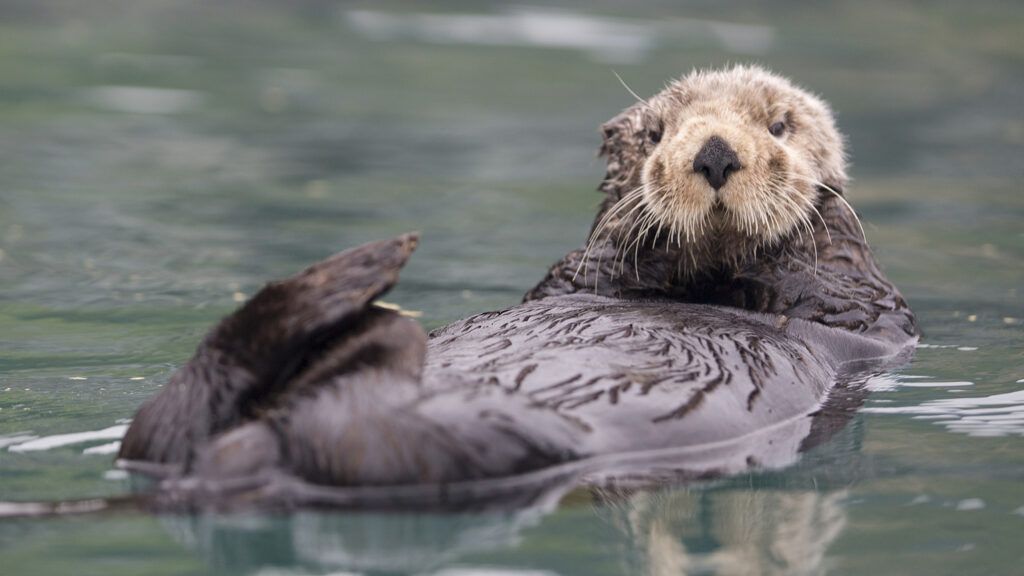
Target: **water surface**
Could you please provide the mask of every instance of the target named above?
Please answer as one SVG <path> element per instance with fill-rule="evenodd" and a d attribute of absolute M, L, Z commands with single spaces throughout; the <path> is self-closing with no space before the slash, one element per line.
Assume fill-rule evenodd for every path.
<path fill-rule="evenodd" d="M 408 230 L 422 230 L 423 242 L 390 299 L 422 313 L 428 329 L 475 312 L 513 305 L 555 259 L 582 242 L 599 197 L 593 191 L 602 174 L 596 127 L 633 101 L 612 72 L 646 95 L 690 67 L 749 61 L 765 63 L 824 96 L 835 108 L 851 149 L 853 181 L 848 191 L 882 263 L 919 315 L 925 336 L 912 365 L 871 381 L 872 395 L 848 427 L 790 467 L 684 486 L 622 494 L 575 491 L 550 510 L 451 515 L 305 513 L 292 516 L 156 517 L 128 512 L 60 519 L 0 521 L 0 565 L 10 574 L 544 574 L 1013 574 L 1024 565 L 1024 197 L 1020 184 L 1024 149 L 1024 6 L 1014 3 L 839 2 L 827 8 L 791 1 L 762 8 L 712 3 L 562 1 L 554 8 L 486 3 L 218 3 L 117 0 L 99 3 L 11 1 L 0 5 L 0 501 L 124 495 L 131 487 L 110 461 L 127 418 L 188 356 L 207 327 L 270 278 L 285 275 L 342 248 Z"/>

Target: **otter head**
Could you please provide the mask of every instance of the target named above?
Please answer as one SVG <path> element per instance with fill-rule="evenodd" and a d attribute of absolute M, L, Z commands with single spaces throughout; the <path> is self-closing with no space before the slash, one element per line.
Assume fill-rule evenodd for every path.
<path fill-rule="evenodd" d="M 608 158 L 608 174 L 602 188 L 609 196 L 594 235 L 608 234 L 622 243 L 634 242 L 679 251 L 690 263 L 685 270 L 738 265 L 756 256 L 758 250 L 775 246 L 811 227 L 820 190 L 841 191 L 846 180 L 842 140 L 827 104 L 781 77 L 756 67 L 739 66 L 725 70 L 694 72 L 668 85 L 662 92 L 631 107 L 603 126 L 604 142 L 601 153 Z"/>

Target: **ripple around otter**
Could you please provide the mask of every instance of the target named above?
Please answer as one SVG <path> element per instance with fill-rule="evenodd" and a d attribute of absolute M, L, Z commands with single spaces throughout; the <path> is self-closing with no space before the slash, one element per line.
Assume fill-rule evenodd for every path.
<path fill-rule="evenodd" d="M 916 405 L 900 406 L 873 406 L 862 409 L 864 413 L 886 415 L 909 415 L 914 419 L 931 421 L 946 428 L 950 431 L 980 437 L 1024 436 L 1024 389 L 1010 392 L 981 396 L 930 399 Z M 901 382 L 888 378 L 874 379 L 871 386 L 875 391 L 892 390 L 902 387 L 932 387 L 939 388 L 973 386 L 972 382 L 937 382 L 923 381 Z"/>

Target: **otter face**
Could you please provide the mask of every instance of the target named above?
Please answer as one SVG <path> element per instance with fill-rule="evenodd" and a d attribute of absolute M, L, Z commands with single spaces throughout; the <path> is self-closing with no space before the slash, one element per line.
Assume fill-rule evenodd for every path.
<path fill-rule="evenodd" d="M 694 72 L 673 83 L 647 101 L 633 106 L 604 127 L 606 141 L 602 150 L 609 158 L 608 191 L 618 190 L 616 201 L 632 208 L 622 210 L 610 209 L 607 214 L 623 221 L 618 233 L 634 240 L 641 235 L 654 237 L 689 252 L 693 262 L 727 263 L 745 262 L 761 247 L 773 245 L 791 235 L 810 229 L 820 188 L 841 189 L 846 181 L 842 142 L 826 103 L 782 78 L 757 67 L 739 67 L 718 71 Z"/>

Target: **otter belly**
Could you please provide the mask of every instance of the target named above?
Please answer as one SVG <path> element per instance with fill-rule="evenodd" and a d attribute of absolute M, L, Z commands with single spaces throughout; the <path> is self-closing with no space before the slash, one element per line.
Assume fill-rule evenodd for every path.
<path fill-rule="evenodd" d="M 731 440 L 815 412 L 848 362 L 892 354 L 892 350 L 874 341 L 837 329 L 729 308 L 670 302 L 632 302 L 587 295 L 571 295 L 549 298 L 456 322 L 431 334 L 423 382 L 429 397 L 416 408 L 436 422 L 461 420 L 465 429 L 499 426 L 519 431 L 520 441 L 559 448 L 577 457 L 632 451 L 694 446 Z"/>

